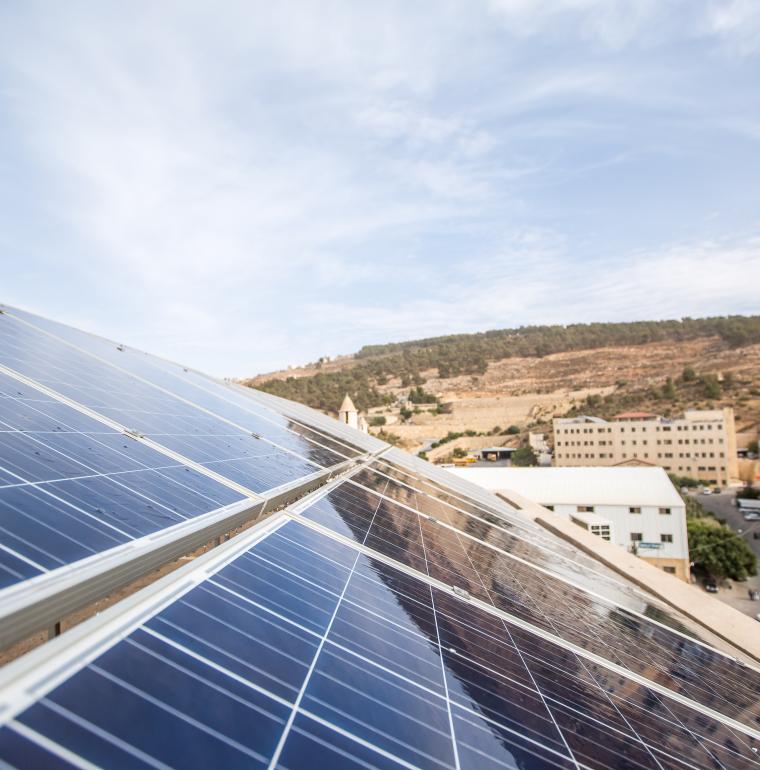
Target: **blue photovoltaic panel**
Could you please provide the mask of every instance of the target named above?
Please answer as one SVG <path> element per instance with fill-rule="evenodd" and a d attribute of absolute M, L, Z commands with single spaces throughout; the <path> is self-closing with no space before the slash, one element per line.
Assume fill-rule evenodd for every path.
<path fill-rule="evenodd" d="M 245 768 L 275 766 L 285 768 L 513 768 L 517 770 L 712 767 L 730 770 L 759 766 L 753 739 L 700 712 L 578 656 L 495 615 L 295 522 L 289 522 L 170 604 L 23 711 L 0 730 L 0 758 L 12 767 L 60 766 L 59 756 L 107 767 Z"/>
<path fill-rule="evenodd" d="M 0 373 L 0 588 L 37 575 L 243 499 L 243 495 L 59 402 Z"/>
<path fill-rule="evenodd" d="M 280 429 L 251 414 L 245 430 L 235 426 L 111 366 L 54 339 L 5 314 L 0 315 L 0 362 L 17 372 L 92 410 L 148 437 L 168 448 L 259 493 L 318 470 L 317 459 L 332 464 L 345 458 L 301 438 L 297 439 L 308 444 L 315 461 L 291 453 L 257 437 L 267 428 Z"/>
<path fill-rule="evenodd" d="M 444 523 L 467 535 L 513 554 L 557 575 L 603 595 L 624 606 L 641 603 L 641 593 L 624 583 L 599 562 L 557 540 L 545 531 L 535 533 L 528 527 L 522 527 L 516 520 L 518 514 L 498 516 L 474 505 L 457 507 L 457 499 L 437 491 L 428 484 L 428 492 L 421 492 L 419 486 L 408 486 L 416 480 L 404 475 L 405 482 L 401 482 L 368 468 L 351 475 L 351 483 L 359 485 L 421 513 Z M 352 486 L 347 486 L 345 491 L 350 492 Z"/>
<path fill-rule="evenodd" d="M 561 578 L 535 568 L 536 548 L 521 541 L 511 542 L 502 532 L 469 531 L 470 538 L 348 481 L 302 512 L 304 517 L 430 577 L 456 587 L 520 619 L 642 675 L 656 678 L 675 692 L 681 693 L 731 717 L 760 723 L 760 676 L 725 656 L 643 617 L 650 608 L 643 602 L 638 615 L 621 605 L 599 598 Z"/>
<path fill-rule="evenodd" d="M 759 766 L 753 730 L 760 722 L 760 674 L 681 632 L 678 618 L 585 555 L 580 555 L 529 521 L 452 480 L 398 457 L 374 461 L 223 567 L 198 573 L 179 597 L 144 616 L 128 637 L 113 632 L 104 652 L 81 660 L 63 650 L 56 672 L 70 671 L 49 693 L 42 678 L 33 702 L 13 717 L 0 711 L 0 763 L 13 767 L 262 767 L 569 768 L 742 768 Z M 373 441 L 352 435 L 300 406 L 255 393 L 26 313 L 10 309 L 0 315 L 0 363 L 20 376 L 0 375 L 0 588 L 243 499 L 238 492 L 66 403 L 66 398 L 252 490 L 264 491 L 354 456 Z M 50 389 L 55 396 L 21 382 L 24 376 Z"/>
<path fill-rule="evenodd" d="M 6 315 L 17 324 L 11 327 L 11 334 L 22 335 L 25 346 L 32 340 L 37 344 L 45 343 L 45 336 L 59 349 L 67 356 L 76 348 L 132 375 L 169 392 L 238 425 L 323 466 L 331 465 L 358 454 L 357 449 L 297 423 L 248 397 L 246 392 L 181 366 L 67 326 L 17 310 L 8 309 Z"/>

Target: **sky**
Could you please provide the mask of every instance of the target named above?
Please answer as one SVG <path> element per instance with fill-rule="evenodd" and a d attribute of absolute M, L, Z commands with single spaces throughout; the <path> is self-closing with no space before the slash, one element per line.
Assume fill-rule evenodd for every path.
<path fill-rule="evenodd" d="M 0 4 L 0 300 L 222 376 L 245 376 L 357 350 L 361 345 L 528 324 L 671 318 L 760 312 L 760 2 L 749 0 L 537 0 L 247 2 L 43 2 L 6 0 Z"/>

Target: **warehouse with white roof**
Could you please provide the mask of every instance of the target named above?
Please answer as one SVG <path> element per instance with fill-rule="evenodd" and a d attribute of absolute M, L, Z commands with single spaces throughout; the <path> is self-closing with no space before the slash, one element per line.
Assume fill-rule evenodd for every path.
<path fill-rule="evenodd" d="M 658 467 L 554 467 L 546 468 L 492 467 L 455 467 L 451 472 L 494 492 L 500 492 L 507 496 L 512 492 L 546 507 L 570 519 L 580 526 L 625 548 L 668 572 L 689 581 L 689 559 L 685 504 L 663 469 Z"/>

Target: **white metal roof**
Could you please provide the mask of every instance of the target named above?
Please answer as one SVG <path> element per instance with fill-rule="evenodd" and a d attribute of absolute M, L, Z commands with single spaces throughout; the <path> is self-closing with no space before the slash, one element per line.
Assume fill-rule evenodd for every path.
<path fill-rule="evenodd" d="M 484 468 L 480 467 L 455 467 L 447 470 L 491 491 L 513 491 L 539 504 L 614 505 L 672 507 L 685 505 L 663 469 L 658 467 L 548 467 L 527 468 L 505 467 Z"/>

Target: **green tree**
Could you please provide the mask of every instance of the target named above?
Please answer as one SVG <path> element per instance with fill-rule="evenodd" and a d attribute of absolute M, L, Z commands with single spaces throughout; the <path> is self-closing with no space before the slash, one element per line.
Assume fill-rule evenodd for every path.
<path fill-rule="evenodd" d="M 512 455 L 511 460 L 511 464 L 515 466 L 522 467 L 535 466 L 538 464 L 538 460 L 532 448 L 528 446 L 523 446 L 516 450 Z"/>
<path fill-rule="evenodd" d="M 461 447 L 455 447 L 452 453 L 454 458 L 460 459 L 466 457 L 468 453 L 467 450 Z"/>
<path fill-rule="evenodd" d="M 715 579 L 728 577 L 738 580 L 757 574 L 757 559 L 745 541 L 727 527 L 704 518 L 695 518 L 687 521 L 688 536 L 690 556 L 695 565 L 701 568 Z"/>
<path fill-rule="evenodd" d="M 683 369 L 682 376 L 682 381 L 685 383 L 692 382 L 696 381 L 697 376 L 695 370 L 690 366 L 688 366 Z"/>
<path fill-rule="evenodd" d="M 676 400 L 677 395 L 674 383 L 672 378 L 668 377 L 664 386 L 662 393 L 664 398 L 670 400 Z"/>
<path fill-rule="evenodd" d="M 759 448 L 758 444 L 758 440 L 753 440 L 748 443 L 747 448 L 749 452 L 757 456 Z"/>
<path fill-rule="evenodd" d="M 707 375 L 702 378 L 702 382 L 704 387 L 704 394 L 706 398 L 713 399 L 719 398 L 722 392 L 720 385 L 715 375 Z"/>
<path fill-rule="evenodd" d="M 422 386 L 418 386 L 410 390 L 409 395 L 409 402 L 416 404 L 424 404 L 437 403 L 437 396 L 425 391 Z"/>
<path fill-rule="evenodd" d="M 395 446 L 400 443 L 401 439 L 398 435 L 381 429 L 377 434 L 377 438 L 390 444 Z"/>
<path fill-rule="evenodd" d="M 413 414 L 412 410 L 405 408 L 401 408 L 400 411 L 400 415 L 403 421 L 407 421 L 411 418 Z"/>
<path fill-rule="evenodd" d="M 385 416 L 380 415 L 376 415 L 371 417 L 370 421 L 370 425 L 374 427 L 384 426 L 387 421 Z"/>
<path fill-rule="evenodd" d="M 695 488 L 702 485 L 697 479 L 686 476 L 680 476 L 669 472 L 669 477 L 674 486 L 678 488 L 684 487 L 689 488 Z"/>
<path fill-rule="evenodd" d="M 515 425 L 511 425 L 506 429 L 505 433 L 508 435 L 517 435 L 521 432 L 520 431 L 519 427 Z"/>

